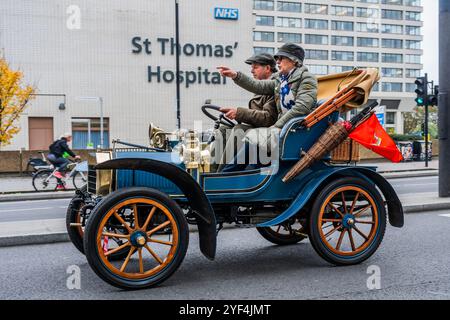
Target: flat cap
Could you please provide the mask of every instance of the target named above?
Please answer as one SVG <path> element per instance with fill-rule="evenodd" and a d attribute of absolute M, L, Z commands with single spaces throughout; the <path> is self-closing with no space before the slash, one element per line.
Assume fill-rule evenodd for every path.
<path fill-rule="evenodd" d="M 245 61 L 246 64 L 250 64 L 255 63 L 263 65 L 268 65 L 274 68 L 276 66 L 276 62 L 273 56 L 267 53 L 259 53 L 261 54 L 256 54 L 249 58 Z"/>
<path fill-rule="evenodd" d="M 274 56 L 275 60 L 279 57 L 286 57 L 296 62 L 303 63 L 305 56 L 305 50 L 300 46 L 293 43 L 287 43 L 280 47 L 278 51 Z"/>

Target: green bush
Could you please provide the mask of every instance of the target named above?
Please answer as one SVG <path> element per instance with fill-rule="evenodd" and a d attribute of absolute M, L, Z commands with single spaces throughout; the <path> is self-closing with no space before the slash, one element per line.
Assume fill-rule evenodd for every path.
<path fill-rule="evenodd" d="M 391 138 L 395 141 L 412 141 L 423 140 L 424 138 L 419 134 L 390 134 Z"/>

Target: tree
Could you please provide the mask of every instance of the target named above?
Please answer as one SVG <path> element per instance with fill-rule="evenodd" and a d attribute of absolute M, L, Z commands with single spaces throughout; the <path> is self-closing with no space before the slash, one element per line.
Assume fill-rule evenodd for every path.
<path fill-rule="evenodd" d="M 415 107 L 413 112 L 404 113 L 404 130 L 405 134 L 409 134 L 416 133 L 421 131 L 421 125 L 423 124 L 425 117 L 425 107 Z M 432 137 L 437 137 L 437 108 L 433 106 L 429 106 L 429 130 Z"/>
<path fill-rule="evenodd" d="M 34 96 L 35 88 L 29 85 L 23 85 L 23 73 L 20 71 L 15 71 L 11 69 L 5 59 L 0 57 L 0 147 L 10 144 L 12 137 L 20 131 L 20 127 L 18 125 L 18 120 L 30 101 Z"/>

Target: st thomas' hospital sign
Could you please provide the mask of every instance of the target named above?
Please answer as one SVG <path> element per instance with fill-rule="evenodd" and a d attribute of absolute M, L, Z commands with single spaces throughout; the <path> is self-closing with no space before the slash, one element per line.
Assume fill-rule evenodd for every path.
<path fill-rule="evenodd" d="M 180 55 L 188 57 L 211 58 L 232 58 L 238 46 L 238 41 L 231 45 L 194 44 L 190 43 L 183 44 L 180 48 Z M 151 55 L 156 51 L 163 56 L 169 55 L 176 56 L 176 43 L 174 38 L 157 38 L 154 44 L 147 38 L 143 38 L 139 36 L 134 36 L 131 41 L 133 54 L 144 54 Z M 180 81 L 187 88 L 194 84 L 221 85 L 226 85 L 226 78 L 221 76 L 219 72 L 213 72 L 206 68 L 198 66 L 196 71 L 179 71 Z M 160 82 L 171 83 L 176 81 L 176 72 L 169 70 L 164 70 L 159 66 L 154 66 L 148 65 L 147 72 L 148 82 L 153 82 L 162 83 Z"/>

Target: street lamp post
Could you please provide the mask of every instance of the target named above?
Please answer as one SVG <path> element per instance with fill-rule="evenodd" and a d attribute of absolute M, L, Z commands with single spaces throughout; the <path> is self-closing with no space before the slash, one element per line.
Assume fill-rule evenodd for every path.
<path fill-rule="evenodd" d="M 177 124 L 177 128 L 180 129 L 181 127 L 181 123 L 180 100 L 180 53 L 179 30 L 179 0 L 175 0 L 175 31 L 176 53 L 176 104 Z"/>

